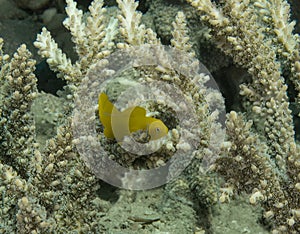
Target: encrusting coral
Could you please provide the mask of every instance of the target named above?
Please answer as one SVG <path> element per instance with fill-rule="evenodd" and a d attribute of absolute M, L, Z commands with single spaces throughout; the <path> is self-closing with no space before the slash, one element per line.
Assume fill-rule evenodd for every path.
<path fill-rule="evenodd" d="M 93 0 L 87 13 L 77 9 L 75 0 L 67 0 L 66 12 L 69 17 L 62 23 L 70 31 L 78 57 L 74 63 L 59 48 L 47 29 L 43 28 L 34 44 L 40 56 L 46 59 L 49 67 L 68 83 L 65 88 L 66 110 L 63 122 L 58 128 L 56 136 L 48 140 L 45 149 L 41 150 L 36 142 L 35 124 L 30 110 L 33 100 L 37 97 L 36 78 L 34 74 L 35 63 L 25 45 L 21 45 L 11 59 L 2 51 L 4 41 L 0 38 L 0 180 L 0 192 L 2 199 L 0 214 L 0 232 L 15 233 L 66 233 L 70 232 L 95 233 L 107 231 L 101 222 L 110 205 L 99 197 L 100 184 L 99 180 L 81 156 L 77 147 L 78 142 L 90 143 L 89 138 L 76 137 L 72 127 L 77 124 L 83 126 L 97 118 L 95 108 L 99 94 L 85 89 L 86 97 L 78 98 L 83 90 L 103 72 L 115 72 L 112 68 L 105 70 L 110 55 L 117 50 L 131 51 L 128 55 L 142 54 L 137 61 L 151 61 L 151 53 L 158 57 L 159 65 L 147 66 L 136 64 L 128 71 L 118 73 L 117 79 L 105 90 L 115 99 L 115 92 L 140 83 L 149 85 L 164 81 L 167 87 L 179 87 L 186 102 L 194 107 L 196 121 L 186 121 L 184 126 L 193 126 L 192 130 L 184 129 L 178 122 L 178 118 L 167 105 L 185 109 L 173 100 L 163 103 L 150 102 L 144 107 L 150 112 L 159 112 L 159 117 L 169 128 L 168 138 L 159 151 L 147 157 L 137 157 L 122 150 L 117 143 L 106 139 L 99 122 L 96 130 L 97 138 L 115 161 L 128 167 L 147 169 L 162 165 L 172 158 L 176 151 L 190 154 L 194 157 L 181 175 L 166 185 L 164 199 L 177 209 L 182 204 L 195 212 L 198 206 L 206 208 L 206 213 L 211 215 L 210 209 L 217 201 L 228 202 L 234 194 L 245 192 L 249 194 L 249 202 L 253 205 L 261 204 L 264 209 L 264 223 L 270 225 L 273 233 L 300 233 L 300 150 L 295 138 L 294 124 L 287 93 L 288 83 L 292 83 L 297 93 L 296 102 L 300 100 L 300 70 L 299 35 L 293 34 L 294 22 L 289 21 L 289 4 L 283 0 L 230 0 L 226 1 L 188 0 L 195 9 L 199 11 L 201 21 L 206 22 L 210 30 L 208 35 L 218 48 L 233 59 L 234 63 L 246 69 L 253 79 L 249 82 L 241 85 L 240 90 L 243 100 L 244 113 L 230 112 L 226 118 L 227 139 L 223 138 L 217 121 L 219 112 L 210 113 L 209 103 L 224 104 L 219 93 L 197 84 L 210 79 L 203 73 L 198 74 L 198 65 L 190 39 L 184 12 L 178 12 L 174 20 L 170 47 L 178 52 L 177 67 L 173 67 L 155 31 L 141 23 L 142 14 L 137 11 L 138 3 L 132 0 L 117 0 L 119 10 L 117 19 L 109 18 L 103 0 Z M 90 116 L 71 114 L 72 109 L 79 103 L 91 100 L 96 95 L 95 102 L 83 106 Z M 222 176 L 226 181 L 219 190 L 215 172 Z M 169 168 L 169 176 L 176 175 L 180 163 Z M 131 188 L 130 176 L 124 175 L 121 182 Z M 208 162 L 208 168 L 203 168 L 203 162 Z M 184 74 L 180 74 L 177 69 L 181 69 Z M 90 144 L 92 153 L 94 144 Z"/>

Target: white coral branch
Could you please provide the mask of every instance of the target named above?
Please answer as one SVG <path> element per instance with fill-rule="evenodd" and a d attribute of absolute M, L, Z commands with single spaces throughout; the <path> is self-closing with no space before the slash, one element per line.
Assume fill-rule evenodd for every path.
<path fill-rule="evenodd" d="M 72 36 L 72 40 L 75 44 L 77 53 L 78 53 L 79 57 L 81 57 L 87 54 L 88 43 L 85 30 L 86 26 L 83 22 L 83 11 L 76 8 L 77 3 L 72 0 L 66 0 L 67 6 L 65 9 L 68 16 L 63 22 L 64 26 L 70 31 Z"/>
<path fill-rule="evenodd" d="M 136 11 L 136 9 L 138 5 L 138 3 L 133 0 L 117 0 L 118 5 L 121 10 L 122 15 L 117 15 L 121 25 L 120 30 L 120 31 L 123 36 L 128 44 L 133 45 L 139 45 L 144 44 L 146 31 L 144 24 L 140 24 L 141 20 L 142 14 Z"/>
<path fill-rule="evenodd" d="M 98 42 L 100 42 L 104 38 L 106 33 L 105 29 L 105 25 L 103 24 L 104 18 L 105 20 L 104 13 L 105 15 L 107 9 L 103 8 L 103 0 L 99 0 L 97 1 L 93 1 L 89 7 L 90 14 L 91 15 L 87 17 L 86 24 L 86 32 L 89 46 L 95 47 L 97 47 L 93 49 L 98 52 L 99 52 L 103 46 L 103 44 Z"/>
<path fill-rule="evenodd" d="M 275 28 L 274 31 L 276 34 L 279 42 L 283 44 L 288 53 L 293 53 L 293 52 L 299 41 L 299 39 L 297 35 L 293 35 L 293 31 L 296 23 L 295 21 L 290 21 L 290 8 L 289 4 L 285 1 L 279 0 L 271 0 L 271 4 L 273 5 L 270 10 L 271 12 L 273 23 Z"/>
<path fill-rule="evenodd" d="M 47 63 L 49 64 L 50 69 L 56 72 L 58 72 L 58 77 L 64 79 L 69 80 L 73 80 L 74 76 L 78 76 L 81 72 L 73 66 L 70 59 L 68 59 L 65 53 L 63 53 L 61 49 L 59 49 L 57 44 L 53 39 L 51 36 L 50 32 L 45 28 L 43 28 L 41 33 L 37 35 L 37 38 L 35 42 L 34 41 L 34 46 L 38 48 L 38 54 L 47 59 Z"/>
<path fill-rule="evenodd" d="M 186 24 L 186 20 L 185 16 L 183 12 L 178 12 L 176 16 L 175 22 L 172 23 L 172 25 L 174 29 L 172 33 L 173 37 L 173 39 L 171 39 L 171 45 L 176 48 L 183 51 L 188 53 L 193 57 L 195 56 L 195 52 L 192 50 L 192 46 L 189 42 L 189 39 L 188 32 Z"/>
<path fill-rule="evenodd" d="M 116 19 L 117 18 L 111 17 L 109 22 L 106 28 L 105 29 L 105 37 L 103 38 L 103 42 L 105 45 L 105 47 L 109 49 L 113 47 L 114 45 L 113 41 L 118 33 L 118 20 Z"/>
<path fill-rule="evenodd" d="M 224 26 L 228 24 L 229 22 L 229 20 L 223 15 L 222 11 L 215 6 L 210 0 L 186 0 L 193 6 L 198 10 L 202 12 L 204 12 L 209 16 L 208 19 L 204 14 L 203 18 L 207 18 L 209 21 L 210 24 L 214 26 Z"/>

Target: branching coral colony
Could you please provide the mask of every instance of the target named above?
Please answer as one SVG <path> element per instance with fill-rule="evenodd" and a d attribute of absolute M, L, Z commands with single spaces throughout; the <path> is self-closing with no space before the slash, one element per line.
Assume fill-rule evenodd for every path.
<path fill-rule="evenodd" d="M 221 1 L 219 7 L 209 0 L 188 0 L 199 11 L 202 19 L 208 23 L 212 29 L 211 33 L 218 47 L 233 58 L 235 63 L 247 69 L 252 76 L 251 83 L 241 85 L 240 93 L 245 99 L 245 103 L 248 109 L 248 116 L 253 116 L 248 121 L 239 113 L 231 112 L 228 116 L 227 123 L 228 137 L 232 144 L 228 156 L 221 159 L 217 162 L 217 170 L 227 178 L 227 185 L 238 192 L 245 191 L 251 193 L 250 200 L 252 204 L 261 203 L 265 209 L 264 218 L 272 224 L 273 233 L 298 233 L 300 229 L 300 157 L 299 145 L 295 143 L 295 133 L 293 127 L 292 117 L 286 92 L 287 88 L 285 80 L 292 80 L 298 93 L 298 106 L 299 104 L 299 86 L 300 82 L 299 69 L 299 36 L 292 33 L 295 23 L 289 21 L 289 6 L 287 2 L 278 0 L 242 1 L 237 0 Z M 260 136 L 251 132 L 253 122 L 257 126 Z M 282 70 L 289 69 L 292 73 L 287 77 L 283 77 Z M 223 194 L 222 201 L 227 197 Z"/>
<path fill-rule="evenodd" d="M 247 69 L 252 76 L 252 82 L 241 86 L 241 94 L 245 99 L 246 117 L 242 113 L 230 112 L 227 117 L 227 136 L 231 146 L 216 163 L 215 168 L 227 180 L 219 200 L 222 202 L 227 201 L 232 193 L 246 192 L 250 194 L 249 200 L 252 205 L 260 203 L 264 208 L 264 218 L 271 226 L 274 233 L 300 233 L 300 160 L 299 145 L 295 143 L 292 118 L 286 93 L 287 87 L 285 79 L 292 81 L 298 93 L 298 106 L 300 97 L 300 80 L 299 37 L 292 34 L 294 23 L 289 21 L 289 4 L 282 0 L 258 1 L 236 0 L 220 1 L 218 6 L 209 0 L 187 0 L 199 11 L 201 19 L 211 27 L 211 34 L 217 46 L 227 54 L 232 57 L 235 63 Z M 35 141 L 35 128 L 29 108 L 37 93 L 35 77 L 33 73 L 35 63 L 25 45 L 21 46 L 11 59 L 2 50 L 3 40 L 0 40 L 0 63 L 1 69 L 0 104 L 0 152 L 0 189 L 2 196 L 0 223 L 1 232 L 13 233 L 82 232 L 101 232 L 100 217 L 97 212 L 105 212 L 108 206 L 96 195 L 99 188 L 98 181 L 81 160 L 72 141 L 71 121 L 70 114 L 66 114 L 65 123 L 59 127 L 56 137 L 49 139 L 45 150 L 40 152 Z M 37 37 L 35 44 L 41 56 L 46 59 L 51 69 L 58 73 L 58 77 L 67 81 L 70 101 L 67 105 L 71 108 L 76 90 L 88 73 L 90 68 L 117 49 L 146 44 L 161 45 L 155 33 L 141 24 L 141 14 L 136 11 L 137 5 L 133 0 L 117 0 L 120 12 L 117 19 L 108 19 L 102 0 L 96 0 L 92 2 L 86 14 L 76 8 L 76 3 L 72 0 L 67 0 L 66 10 L 68 17 L 64 22 L 65 27 L 70 31 L 79 59 L 74 63 L 60 50 L 45 27 Z M 194 190 L 196 198 L 211 206 L 216 200 L 215 185 L 208 183 L 208 175 L 201 175 L 201 148 L 197 156 L 180 179 L 170 185 L 173 192 L 179 187 Z M 184 15 L 180 12 L 174 22 L 172 46 L 194 56 L 187 34 Z M 212 120 L 207 117 L 207 110 L 202 99 L 198 94 L 199 124 L 204 131 L 200 147 L 205 147 Z M 282 68 L 292 71 L 288 77 L 283 77 Z M 175 75 L 166 71 L 169 76 Z"/>

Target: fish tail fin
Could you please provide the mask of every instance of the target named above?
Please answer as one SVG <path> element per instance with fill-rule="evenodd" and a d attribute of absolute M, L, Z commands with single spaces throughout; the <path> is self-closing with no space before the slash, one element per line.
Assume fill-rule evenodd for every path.
<path fill-rule="evenodd" d="M 114 107 L 113 105 L 108 98 L 108 96 L 104 93 L 100 93 L 98 101 L 98 105 L 99 115 L 100 120 L 105 129 L 104 128 L 104 133 L 107 138 L 114 138 L 111 125 L 111 116 L 112 110 Z"/>
<path fill-rule="evenodd" d="M 104 132 L 104 136 L 105 134 L 106 138 L 110 138 L 108 139 L 114 138 L 114 135 L 112 131 L 112 128 L 105 127 Z"/>
<path fill-rule="evenodd" d="M 102 114 L 107 114 L 107 113 L 111 114 L 113 108 L 113 104 L 110 101 L 108 97 L 105 93 L 100 93 L 98 101 L 99 109 L 99 116 L 104 115 Z"/>

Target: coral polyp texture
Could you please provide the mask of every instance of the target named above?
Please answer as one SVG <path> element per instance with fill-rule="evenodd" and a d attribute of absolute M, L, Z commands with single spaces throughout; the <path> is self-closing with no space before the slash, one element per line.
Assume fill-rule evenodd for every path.
<path fill-rule="evenodd" d="M 142 233 L 234 233 L 234 220 L 225 227 L 216 225 L 215 217 L 221 214 L 215 211 L 242 199 L 245 206 L 254 207 L 257 227 L 253 232 L 300 233 L 300 147 L 299 142 L 300 74 L 299 35 L 294 33 L 295 21 L 290 20 L 290 4 L 283 0 L 223 0 L 219 1 L 203 0 L 171 1 L 145 1 L 140 7 L 135 0 L 116 0 L 117 7 L 105 5 L 103 0 L 93 0 L 85 13 L 74 0 L 66 0 L 64 27 L 69 31 L 76 55 L 72 60 L 64 53 L 47 28 L 43 26 L 34 43 L 40 57 L 45 60 L 58 79 L 64 80 L 66 85 L 48 104 L 57 99 L 58 107 L 46 108 L 45 94 L 37 90 L 36 61 L 24 43 L 10 56 L 4 52 L 6 41 L 0 39 L 0 233 Z M 98 114 L 98 95 L 104 91 L 115 106 L 122 99 L 124 90 L 132 90 L 129 100 L 121 111 L 131 106 L 140 106 L 147 114 L 144 118 L 155 118 L 161 120 L 169 131 L 159 151 L 145 155 L 129 152 L 123 149 L 130 140 L 126 137 L 120 141 L 106 138 Z M 103 159 L 105 154 L 97 154 L 97 158 L 89 157 L 98 151 L 97 144 L 101 144 L 108 158 L 127 168 L 142 171 L 166 165 L 170 161 L 176 162 L 168 168 L 166 176 L 168 183 L 150 191 L 128 191 L 107 185 L 94 170 Z M 243 69 L 238 87 L 240 103 L 227 107 L 227 114 L 222 115 L 224 100 L 219 91 L 202 84 L 212 82 L 212 77 L 200 67 L 201 57 L 216 74 L 224 74 L 227 66 Z M 124 188 L 136 188 L 132 174 L 124 173 L 118 178 L 118 186 Z M 51 125 L 46 125 L 36 113 L 40 101 L 43 109 L 41 113 L 53 114 Z M 149 139 L 147 125 L 143 131 L 134 131 L 132 137 L 145 144 Z M 221 85 L 236 84 L 238 79 L 235 75 L 227 74 L 218 81 Z M 56 134 L 49 136 L 46 141 L 39 139 L 41 132 L 53 131 L 54 127 Z M 162 90 L 167 90 L 172 94 L 181 93 L 179 101 L 168 97 Z M 253 227 L 240 221 L 239 233 Z M 147 94 L 151 89 L 156 101 L 149 101 Z M 177 116 L 178 110 L 185 113 L 185 119 Z M 173 159 L 179 151 L 182 162 Z M 115 77 L 104 86 L 106 77 Z M 157 84 L 164 83 L 164 89 L 159 90 Z M 149 147 L 156 147 L 154 141 L 150 141 Z M 139 85 L 150 88 L 145 92 Z M 89 164 L 83 154 L 92 160 Z M 91 134 L 79 135 L 91 130 Z M 95 91 L 97 85 L 103 89 Z M 186 160 L 190 161 L 182 170 Z M 112 168 L 100 167 L 104 171 Z M 18 1 L 25 9 L 23 1 Z M 154 176 L 153 181 L 161 178 Z M 143 184 L 143 178 L 137 182 Z M 129 61 L 134 56 L 134 63 Z M 111 175 L 118 174 L 112 170 Z M 61 1 L 56 1 L 60 7 Z"/>

